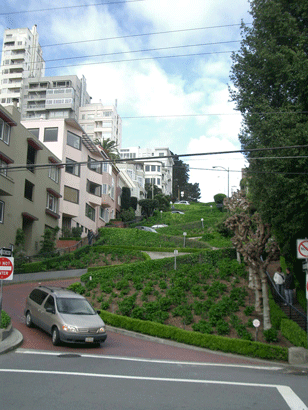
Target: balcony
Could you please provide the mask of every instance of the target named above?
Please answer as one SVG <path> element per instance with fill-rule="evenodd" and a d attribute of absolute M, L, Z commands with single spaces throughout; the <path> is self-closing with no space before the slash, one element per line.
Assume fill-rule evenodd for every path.
<path fill-rule="evenodd" d="M 114 200 L 112 200 L 110 196 L 107 194 L 102 194 L 101 199 L 101 204 L 100 202 L 101 207 L 108 208 L 113 206 L 114 204 Z"/>
<path fill-rule="evenodd" d="M 0 173 L 0 197 L 3 196 L 13 196 L 14 192 L 14 182 L 11 178 Z"/>

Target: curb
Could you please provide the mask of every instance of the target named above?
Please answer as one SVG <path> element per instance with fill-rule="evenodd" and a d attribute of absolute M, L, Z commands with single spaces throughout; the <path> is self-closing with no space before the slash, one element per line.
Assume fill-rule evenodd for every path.
<path fill-rule="evenodd" d="M 15 349 L 21 345 L 23 341 L 23 335 L 16 329 L 12 327 L 11 330 L 6 338 L 0 342 L 0 354 L 3 354 Z"/>

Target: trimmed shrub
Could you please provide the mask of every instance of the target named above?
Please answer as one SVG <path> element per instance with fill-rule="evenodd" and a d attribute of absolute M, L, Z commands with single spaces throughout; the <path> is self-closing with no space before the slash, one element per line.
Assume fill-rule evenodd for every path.
<path fill-rule="evenodd" d="M 10 324 L 11 323 L 11 319 L 9 315 L 3 310 L 1 310 L 0 324 L 0 328 L 2 329 L 6 329 Z"/>

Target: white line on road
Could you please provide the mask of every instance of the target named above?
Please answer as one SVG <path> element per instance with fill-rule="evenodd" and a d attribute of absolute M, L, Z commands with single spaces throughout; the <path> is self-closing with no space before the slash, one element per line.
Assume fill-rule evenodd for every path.
<path fill-rule="evenodd" d="M 251 365 L 241 364 L 243 365 L 237 364 L 213 363 L 203 362 L 190 362 L 180 361 L 164 360 L 152 359 L 138 358 L 134 358 L 115 356 L 96 355 L 88 354 L 83 354 L 75 353 L 79 356 L 82 357 L 100 359 L 118 360 L 129 361 L 141 362 L 152 363 L 167 364 L 195 366 L 199 366 L 228 367 L 243 368 L 265 370 L 270 370 L 275 371 L 284 369 L 283 367 Z M 71 354 L 73 352 L 61 352 L 39 351 L 31 350 L 17 349 L 14 353 L 25 354 L 47 355 L 58 356 L 67 354 Z"/>
<path fill-rule="evenodd" d="M 209 384 L 223 385 L 240 386 L 248 387 L 271 388 L 276 388 L 288 405 L 291 410 L 308 410 L 308 407 L 304 403 L 294 392 L 289 386 L 267 384 L 247 383 L 239 382 L 217 381 L 207 380 L 191 379 L 147 377 L 134 376 L 118 375 L 111 375 L 92 373 L 73 372 L 55 371 L 34 370 L 18 369 L 0 369 L 0 372 L 11 373 L 45 374 L 49 376 L 52 375 L 71 376 L 90 377 L 120 379 L 130 380 L 149 381 L 169 382 L 178 383 L 186 383 Z"/>

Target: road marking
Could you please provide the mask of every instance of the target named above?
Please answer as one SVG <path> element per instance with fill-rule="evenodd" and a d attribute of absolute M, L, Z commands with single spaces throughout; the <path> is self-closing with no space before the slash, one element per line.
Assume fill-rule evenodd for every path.
<path fill-rule="evenodd" d="M 111 375 L 92 373 L 57 371 L 34 370 L 18 369 L 0 369 L 0 372 L 11 373 L 19 373 L 55 375 L 66 376 L 92 377 L 103 378 L 148 381 L 170 382 L 181 383 L 213 384 L 224 385 L 250 387 L 272 388 L 276 388 L 288 405 L 291 410 L 308 410 L 308 407 L 304 403 L 294 392 L 289 386 L 279 385 L 251 383 L 237 382 L 220 381 L 206 380 L 192 379 L 145 377 L 137 376 L 115 375 Z"/>
<path fill-rule="evenodd" d="M 236 364 L 232 364 L 200 362 L 175 361 L 169 360 L 149 359 L 141 358 L 132 358 L 116 356 L 95 355 L 91 354 L 79 354 L 80 357 L 100 359 L 117 360 L 128 361 L 143 362 L 150 363 L 167 364 L 197 366 L 229 367 L 242 368 L 265 370 L 269 370 L 273 371 L 282 370 L 284 367 L 249 365 L 244 364 L 242 365 Z M 28 350 L 22 349 L 17 349 L 14 353 L 23 354 L 29 354 L 59 356 L 62 354 L 66 354 L 66 352 L 57 352 Z"/>

